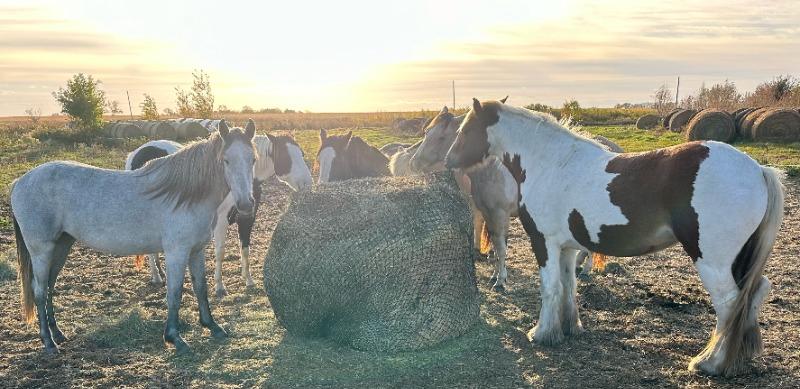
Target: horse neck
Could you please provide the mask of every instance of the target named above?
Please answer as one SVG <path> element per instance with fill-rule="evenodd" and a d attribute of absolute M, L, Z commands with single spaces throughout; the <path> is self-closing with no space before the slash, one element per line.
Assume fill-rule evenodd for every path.
<path fill-rule="evenodd" d="M 535 161 L 535 165 L 554 166 L 564 166 L 571 163 L 579 163 L 579 159 L 598 157 L 610 153 L 599 145 L 578 135 L 556 123 L 543 119 L 505 114 L 490 131 L 490 153 L 502 160 L 506 153 L 510 156 L 519 155 L 527 161 Z"/>
<path fill-rule="evenodd" d="M 364 144 L 363 146 L 360 146 L 358 150 L 350 150 L 351 168 L 355 176 L 372 175 L 387 175 L 389 159 L 378 150 L 368 145 Z"/>
<path fill-rule="evenodd" d="M 254 169 L 254 177 L 259 180 L 263 181 L 271 177 L 275 174 L 274 169 L 274 162 L 272 159 L 272 144 L 267 136 L 258 135 L 254 137 L 253 141 L 256 147 L 258 157 Z"/>

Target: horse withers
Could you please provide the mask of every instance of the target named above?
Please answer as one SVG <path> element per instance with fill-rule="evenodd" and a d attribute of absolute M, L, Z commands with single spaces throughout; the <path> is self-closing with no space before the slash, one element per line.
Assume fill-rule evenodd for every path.
<path fill-rule="evenodd" d="M 188 351 L 189 347 L 179 334 L 178 315 L 187 265 L 190 271 L 193 289 L 198 302 L 200 323 L 219 339 L 228 335 L 214 320 L 208 303 L 205 270 L 204 249 L 211 236 L 211 228 L 217 209 L 229 191 L 239 212 L 246 214 L 253 213 L 254 201 L 252 194 L 253 171 L 256 155 L 252 141 L 256 127 L 249 122 L 246 130 L 229 128 L 221 121 L 218 133 L 205 140 L 195 142 L 170 155 L 150 161 L 143 168 L 132 171 L 107 170 L 74 162 L 58 161 L 45 163 L 29 171 L 13 183 L 11 191 L 11 207 L 17 245 L 23 313 L 25 319 L 31 322 L 35 305 L 39 324 L 40 336 L 47 353 L 58 353 L 58 344 L 66 339 L 56 322 L 52 300 L 56 279 L 66 260 L 72 244 L 77 241 L 98 251 L 114 255 L 127 256 L 142 253 L 165 252 L 167 268 L 167 302 L 168 312 L 164 334 L 165 342 L 173 344 L 178 352 Z"/>
<path fill-rule="evenodd" d="M 529 339 L 542 345 L 555 345 L 567 336 L 583 332 L 577 309 L 574 270 L 575 250 L 588 250 L 614 256 L 636 256 L 657 251 L 679 242 L 692 260 L 711 299 L 717 315 L 716 328 L 706 348 L 690 362 L 689 368 L 714 375 L 733 375 L 743 371 L 748 361 L 763 349 L 757 315 L 772 285 L 762 274 L 783 218 L 784 191 L 778 170 L 761 166 L 748 156 L 729 145 L 713 141 L 693 142 L 642 153 L 619 154 L 608 151 L 595 142 L 579 136 L 560 124 L 550 115 L 513 107 L 495 101 L 481 102 L 475 100 L 446 158 L 446 165 L 451 168 L 463 168 L 484 163 L 489 155 L 507 162 L 520 187 L 520 219 L 531 241 L 540 270 L 542 305 L 538 323 L 529 333 Z"/>
<path fill-rule="evenodd" d="M 317 161 L 319 173 L 318 182 L 322 183 L 359 178 L 389 176 L 390 172 L 388 167 L 389 159 L 378 149 L 366 143 L 362 138 L 352 135 L 352 131 L 342 135 L 328 135 L 324 128 L 320 133 L 320 145 L 317 156 Z"/>

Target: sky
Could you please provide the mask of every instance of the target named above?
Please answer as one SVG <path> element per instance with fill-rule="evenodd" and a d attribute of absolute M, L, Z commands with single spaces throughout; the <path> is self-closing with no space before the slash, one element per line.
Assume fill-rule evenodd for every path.
<path fill-rule="evenodd" d="M 681 76 L 681 96 L 700 87 L 731 79 L 743 92 L 784 73 L 800 76 L 800 10 L 796 0 L 754 1 L 593 1 L 563 0 L 427 1 L 423 0 L 381 1 L 214 1 L 0 0 L 0 115 L 21 115 L 30 107 L 48 114 L 60 111 L 51 93 L 80 71 L 100 80 L 109 100 L 118 100 L 127 113 L 127 90 L 135 115 L 145 92 L 155 97 L 159 109 L 175 107 L 175 87 L 190 88 L 193 69 L 203 69 L 210 77 L 217 103 L 238 110 L 245 104 L 254 108 L 278 107 L 317 112 L 351 112 L 437 109 L 452 104 L 451 82 L 455 80 L 456 106 L 467 106 L 472 98 L 497 99 L 509 94 L 509 103 L 561 105 L 566 99 L 576 99 L 584 106 L 610 106 L 624 102 L 647 102 L 662 83 L 674 89 L 677 77 Z"/>

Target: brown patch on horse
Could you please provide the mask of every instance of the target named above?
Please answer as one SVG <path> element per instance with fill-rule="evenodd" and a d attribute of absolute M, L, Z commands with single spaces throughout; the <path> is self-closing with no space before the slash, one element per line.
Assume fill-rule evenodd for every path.
<path fill-rule="evenodd" d="M 509 153 L 505 153 L 503 157 L 502 163 L 509 171 L 517 183 L 518 202 L 522 200 L 521 193 L 521 184 L 525 181 L 526 177 L 526 172 L 521 166 L 521 159 L 519 155 L 515 154 L 513 158 L 510 157 Z"/>
<path fill-rule="evenodd" d="M 346 147 L 345 155 L 349 160 L 351 178 L 387 176 L 391 174 L 388 167 L 389 159 L 378 149 L 368 144 L 361 137 L 351 137 Z"/>
<path fill-rule="evenodd" d="M 489 146 L 487 128 L 495 124 L 499 121 L 498 111 L 502 103 L 495 101 L 489 101 L 481 103 L 475 99 L 473 102 L 473 108 L 467 115 L 462 124 L 459 135 L 456 139 L 451 149 L 451 153 L 447 158 L 447 164 L 449 168 L 466 168 L 474 165 L 485 159 L 488 155 Z"/>
<path fill-rule="evenodd" d="M 592 251 L 615 256 L 636 256 L 662 249 L 673 243 L 666 239 L 662 228 L 670 228 L 675 240 L 679 241 L 694 262 L 702 255 L 699 246 L 699 226 L 696 213 L 691 203 L 695 181 L 700 165 L 709 155 L 709 148 L 700 142 L 693 142 L 643 153 L 621 154 L 609 161 L 605 172 L 618 174 L 609 184 L 607 189 L 611 203 L 618 206 L 629 222 L 624 225 L 601 225 L 599 235 L 599 243 L 592 243 L 582 215 L 574 208 L 568 218 L 569 228 L 575 240 Z"/>
<path fill-rule="evenodd" d="M 288 151 L 287 144 L 292 144 L 299 147 L 294 138 L 288 135 L 277 135 L 279 136 L 268 135 L 272 145 L 272 152 L 271 156 L 273 160 L 274 167 L 276 175 L 281 176 L 287 175 L 291 170 L 291 157 Z"/>
<path fill-rule="evenodd" d="M 528 212 L 526 207 L 523 203 L 519 210 L 519 218 L 524 229 L 530 238 L 532 247 L 538 264 L 540 268 L 545 266 L 548 260 L 548 256 L 546 248 L 544 235 L 539 231 L 533 219 Z"/>

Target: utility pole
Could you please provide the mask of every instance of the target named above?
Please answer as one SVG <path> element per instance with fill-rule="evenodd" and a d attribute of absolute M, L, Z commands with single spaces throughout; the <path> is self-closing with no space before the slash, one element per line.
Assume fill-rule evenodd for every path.
<path fill-rule="evenodd" d="M 455 100 L 455 91 L 454 80 L 452 80 L 452 91 L 453 104 L 452 106 L 454 111 L 456 109 Z"/>
<path fill-rule="evenodd" d="M 677 79 L 676 91 L 675 100 L 675 108 L 677 108 L 678 107 L 679 97 L 680 79 L 680 76 L 678 76 Z"/>
<path fill-rule="evenodd" d="M 129 112 L 131 120 L 133 120 L 132 110 L 131 105 L 129 93 L 126 89 L 126 93 L 129 107 Z"/>

